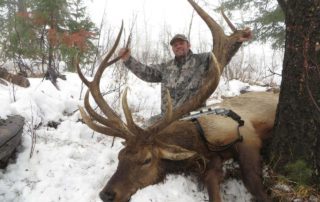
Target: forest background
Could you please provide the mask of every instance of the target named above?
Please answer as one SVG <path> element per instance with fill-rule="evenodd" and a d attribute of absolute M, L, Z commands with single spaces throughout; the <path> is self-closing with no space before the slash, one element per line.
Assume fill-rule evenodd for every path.
<path fill-rule="evenodd" d="M 100 4 L 89 3 L 82 0 L 0 0 L 0 62 L 0 75 L 4 72 L 9 71 L 27 77 L 39 77 L 49 79 L 59 90 L 58 79 L 66 79 L 62 72 L 74 72 L 76 59 L 79 58 L 81 66 L 88 76 L 92 76 L 103 55 L 113 42 L 123 16 L 130 16 L 125 18 L 125 39 L 132 33 L 132 40 L 131 47 L 136 57 L 146 63 L 158 63 L 172 58 L 169 41 L 176 32 L 184 33 L 190 38 L 194 52 L 208 52 L 211 47 L 209 33 L 197 15 L 190 9 L 186 12 L 188 5 L 186 1 L 179 0 L 173 2 L 162 3 L 167 9 L 160 6 L 150 10 L 153 1 L 141 1 L 137 10 L 130 11 L 129 1 L 121 1 L 116 10 L 112 0 Z M 276 119 L 274 134 L 269 155 L 271 163 L 276 170 L 289 177 L 299 184 L 319 184 L 320 152 L 320 91 L 319 87 L 320 35 L 320 4 L 318 0 L 297 2 L 292 0 L 283 0 L 257 1 L 245 0 L 237 1 L 229 0 L 218 2 L 203 0 L 198 2 L 215 17 L 220 24 L 225 25 L 218 11 L 223 8 L 232 21 L 239 27 L 250 27 L 253 31 L 255 37 L 247 47 L 241 50 L 224 71 L 223 76 L 228 80 L 237 79 L 248 83 L 272 86 L 280 86 L 280 96 Z M 113 89 L 121 94 L 121 87 L 128 82 L 128 71 L 118 63 L 114 71 L 114 77 L 119 81 Z M 152 20 L 152 16 L 165 16 L 174 13 L 170 19 Z M 97 20 L 97 11 L 95 5 L 103 7 L 102 18 Z M 180 17 L 185 20 L 179 21 Z"/>

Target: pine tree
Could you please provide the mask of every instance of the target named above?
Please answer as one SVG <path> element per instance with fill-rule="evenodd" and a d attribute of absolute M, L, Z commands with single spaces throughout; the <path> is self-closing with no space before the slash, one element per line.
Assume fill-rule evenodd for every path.
<path fill-rule="evenodd" d="M 231 15 L 234 10 L 240 10 L 244 13 L 250 14 L 250 18 L 243 20 L 243 25 L 238 26 L 249 26 L 253 31 L 256 39 L 262 42 L 271 42 L 273 48 L 277 49 L 279 48 L 283 48 L 284 44 L 285 36 L 284 14 L 283 14 L 282 10 L 276 0 L 241 0 L 226 0 L 222 2 L 220 10 L 222 8 L 227 11 L 231 11 L 230 13 Z"/>
<path fill-rule="evenodd" d="M 28 69 L 30 70 L 23 60 L 25 58 L 32 58 L 36 50 L 35 43 L 33 43 L 35 39 L 35 35 L 32 28 L 31 24 L 24 19 L 28 18 L 29 14 L 27 11 L 29 1 L 23 0 L 19 0 L 17 1 L 8 1 L 4 4 L 0 4 L 3 8 L 0 22 L 2 28 L 0 34 L 2 39 L 1 41 L 3 56 L 2 56 L 4 60 L 11 60 L 18 65 L 20 72 L 24 72 Z"/>
<path fill-rule="evenodd" d="M 61 49 L 62 57 L 65 62 L 67 62 L 67 66 L 69 71 L 76 71 L 74 62 L 77 56 L 80 60 L 80 63 L 84 65 L 92 63 L 94 59 L 96 48 L 93 42 L 95 36 L 98 31 L 94 23 L 90 20 L 86 14 L 86 8 L 83 0 L 74 0 L 69 3 L 70 9 L 70 20 L 67 22 L 68 32 L 64 33 L 62 40 L 62 44 Z"/>
<path fill-rule="evenodd" d="M 96 48 L 93 42 L 96 30 L 94 23 L 87 16 L 83 0 L 57 0 L 53 1 L 49 0 L 10 0 L 6 1 L 0 1 L 0 25 L 3 25 L 0 32 L 2 49 L 4 53 L 3 59 L 16 61 L 18 65 L 23 64 L 22 60 L 27 59 L 32 62 L 42 64 L 42 72 L 48 71 L 47 77 L 51 79 L 54 83 L 59 74 L 59 62 L 64 59 L 67 65 L 67 69 L 71 71 L 75 70 L 73 62 L 76 55 L 80 56 L 80 63 L 85 64 L 90 63 Z"/>

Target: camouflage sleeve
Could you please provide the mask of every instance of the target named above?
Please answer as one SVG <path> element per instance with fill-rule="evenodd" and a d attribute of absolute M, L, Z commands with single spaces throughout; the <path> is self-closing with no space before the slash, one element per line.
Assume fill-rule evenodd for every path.
<path fill-rule="evenodd" d="M 165 66 L 165 63 L 160 64 L 156 64 L 148 65 L 143 64 L 132 57 L 130 57 L 125 63 L 124 61 L 125 66 L 138 77 L 143 80 L 149 82 L 161 82 L 162 80 L 162 70 Z"/>

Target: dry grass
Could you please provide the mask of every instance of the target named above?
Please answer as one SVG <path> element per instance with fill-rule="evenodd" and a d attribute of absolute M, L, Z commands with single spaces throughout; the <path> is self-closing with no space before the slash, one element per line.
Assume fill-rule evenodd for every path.
<path fill-rule="evenodd" d="M 320 202 L 320 192 L 319 187 L 317 188 L 316 186 L 300 185 L 295 182 L 291 181 L 283 176 L 278 175 L 274 172 L 271 170 L 269 170 L 264 173 L 265 186 L 268 187 L 268 191 L 274 201 L 285 202 L 293 201 L 298 202 Z"/>
<path fill-rule="evenodd" d="M 272 199 L 272 201 L 277 202 L 320 202 L 320 192 L 319 187 L 313 186 L 299 185 L 295 182 L 291 181 L 285 177 L 278 175 L 273 171 L 265 166 L 265 171 L 264 169 L 263 175 L 264 185 L 269 195 Z M 230 178 L 241 179 L 241 173 L 238 164 L 233 161 L 230 161 L 224 164 L 225 178 Z"/>

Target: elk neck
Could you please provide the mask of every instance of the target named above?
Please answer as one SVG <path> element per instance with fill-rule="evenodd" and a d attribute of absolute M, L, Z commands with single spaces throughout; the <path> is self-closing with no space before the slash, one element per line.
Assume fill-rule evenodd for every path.
<path fill-rule="evenodd" d="M 173 145 L 176 145 L 189 150 L 197 152 L 200 155 L 206 158 L 209 158 L 209 152 L 205 143 L 200 136 L 195 124 L 189 120 L 179 120 L 181 121 L 176 121 L 162 131 L 158 134 L 157 134 L 156 138 L 162 142 Z M 198 173 L 199 167 L 199 162 L 192 158 L 191 159 L 187 159 L 179 161 L 163 160 L 164 165 L 165 169 L 168 173 L 186 173 L 187 169 L 190 173 L 194 172 Z"/>

